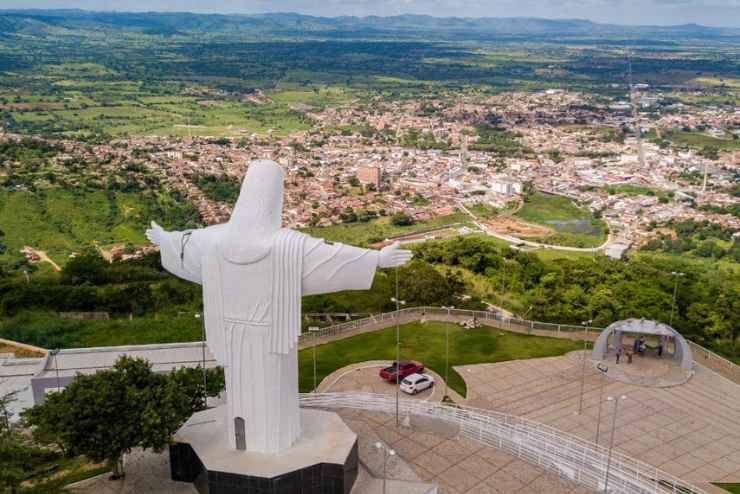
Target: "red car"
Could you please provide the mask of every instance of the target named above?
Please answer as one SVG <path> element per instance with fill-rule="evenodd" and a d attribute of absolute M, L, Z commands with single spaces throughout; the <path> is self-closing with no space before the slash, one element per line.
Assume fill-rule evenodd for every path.
<path fill-rule="evenodd" d="M 400 370 L 398 378 L 399 382 L 411 374 L 420 373 L 424 371 L 424 365 L 415 361 L 400 361 Z M 395 382 L 397 379 L 397 368 L 395 360 L 391 366 L 381 369 L 379 374 L 382 379 L 391 382 Z"/>

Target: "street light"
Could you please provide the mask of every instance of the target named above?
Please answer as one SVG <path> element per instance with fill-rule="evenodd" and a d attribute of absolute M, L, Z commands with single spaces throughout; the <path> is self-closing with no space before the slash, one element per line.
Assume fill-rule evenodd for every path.
<path fill-rule="evenodd" d="M 613 448 L 616 423 L 619 402 L 625 400 L 627 396 L 623 395 L 619 397 L 615 397 L 609 396 L 606 401 L 614 401 L 614 409 L 610 443 L 605 477 L 604 490 L 604 494 L 608 494 L 608 487 L 612 454 Z"/>
<path fill-rule="evenodd" d="M 308 332 L 313 333 L 313 347 L 312 351 L 313 355 L 313 392 L 315 393 L 317 389 L 317 363 L 316 354 L 317 338 L 320 328 L 315 326 L 308 327 Z"/>
<path fill-rule="evenodd" d="M 203 319 L 201 313 L 196 313 L 194 317 L 201 322 L 202 334 L 202 362 L 203 384 L 203 393 L 204 407 L 207 407 L 207 383 L 206 360 L 206 356 L 205 352 L 206 346 L 206 341 L 205 324 Z"/>
<path fill-rule="evenodd" d="M 671 327 L 673 321 L 674 313 L 676 305 L 677 294 L 678 282 L 678 278 L 684 276 L 685 274 L 681 272 L 677 272 L 673 271 L 670 275 L 674 277 L 674 288 L 672 304 L 669 324 Z"/>
<path fill-rule="evenodd" d="M 506 266 L 508 262 L 508 258 L 502 257 L 503 261 L 503 267 L 502 288 L 502 298 L 505 293 L 506 291 Z"/>
<path fill-rule="evenodd" d="M 585 380 L 586 357 L 587 355 L 587 344 L 586 333 L 588 328 L 593 321 L 589 320 L 587 321 L 583 321 L 582 324 L 584 327 L 584 347 L 582 363 L 582 376 L 580 390 L 580 395 L 578 415 L 582 414 Z"/>
<path fill-rule="evenodd" d="M 375 447 L 378 451 L 382 452 L 384 456 L 383 461 L 383 494 L 386 494 L 386 472 L 388 460 L 392 457 L 396 455 L 395 450 L 391 449 L 384 445 L 380 442 L 376 442 Z"/>
<path fill-rule="evenodd" d="M 399 272 L 397 267 L 395 270 L 395 297 L 390 298 L 396 305 L 396 311 L 395 315 L 396 323 L 396 399 L 396 426 L 399 427 L 399 399 L 400 377 L 400 323 L 399 319 L 400 315 L 400 306 L 405 305 L 406 301 L 399 299 Z"/>
<path fill-rule="evenodd" d="M 598 445 L 599 441 L 600 431 L 600 426 L 602 409 L 603 397 L 604 385 L 606 381 L 607 377 L 608 367 L 602 363 L 597 364 L 597 368 L 601 373 L 601 383 L 599 395 L 599 405 L 597 418 L 597 422 L 595 443 Z"/>
<path fill-rule="evenodd" d="M 447 310 L 448 319 L 448 323 L 445 327 L 445 354 L 446 358 L 445 369 L 445 389 L 443 397 L 443 401 L 448 395 L 448 381 L 449 359 L 449 329 L 451 313 L 451 310 L 455 308 L 454 306 L 443 306 L 440 308 Z"/>

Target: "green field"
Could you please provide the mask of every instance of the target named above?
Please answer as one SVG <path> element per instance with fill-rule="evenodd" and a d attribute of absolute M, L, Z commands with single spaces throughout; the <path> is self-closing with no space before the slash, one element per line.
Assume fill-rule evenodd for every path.
<path fill-rule="evenodd" d="M 473 330 L 463 330 L 459 325 L 437 322 L 415 323 L 401 325 L 401 358 L 421 361 L 430 369 L 444 377 L 445 365 L 445 330 L 449 330 L 450 358 L 449 386 L 463 396 L 467 395 L 464 379 L 454 370 L 452 366 L 506 361 L 510 360 L 556 356 L 582 348 L 582 344 L 569 340 L 526 335 L 484 328 Z M 334 371 L 350 364 L 371 360 L 393 360 L 395 356 L 395 327 L 367 333 L 317 346 L 317 372 L 319 381 Z M 313 385 L 313 350 L 309 348 L 299 352 L 299 365 L 300 391 L 309 392 Z"/>
<path fill-rule="evenodd" d="M 702 149 L 706 146 L 713 146 L 721 150 L 731 151 L 740 149 L 740 139 L 733 139 L 729 137 L 725 138 L 720 138 L 712 136 L 699 132 L 688 132 L 680 130 L 671 130 L 663 133 L 662 137 L 666 140 L 674 144 L 683 145 L 698 149 Z"/>
<path fill-rule="evenodd" d="M 100 191 L 78 191 L 50 188 L 33 192 L 0 190 L 0 228 L 5 233 L 4 242 L 8 248 L 7 252 L 0 256 L 0 261 L 18 257 L 20 249 L 27 245 L 47 252 L 52 259 L 59 264 L 64 264 L 69 254 L 94 245 L 106 246 L 117 243 L 144 244 L 144 231 L 150 219 L 155 219 L 162 223 L 176 224 L 193 213 L 192 207 L 177 203 L 167 196 L 147 193 Z"/>
<path fill-rule="evenodd" d="M 443 227 L 451 224 L 468 222 L 471 217 L 461 212 L 457 212 L 451 215 L 437 217 L 427 221 L 421 221 L 409 226 L 397 226 L 392 224 L 389 217 L 384 217 L 364 223 L 359 222 L 304 229 L 305 233 L 328 240 L 360 246 L 365 246 L 385 239 L 394 236 Z"/>
<path fill-rule="evenodd" d="M 588 209 L 579 207 L 569 198 L 537 192 L 527 197 L 517 216 L 528 222 L 545 225 L 554 229 L 555 233 L 542 237 L 532 238 L 532 240 L 550 244 L 583 247 L 593 247 L 601 245 L 607 238 L 607 227 L 603 222 L 595 218 Z"/>

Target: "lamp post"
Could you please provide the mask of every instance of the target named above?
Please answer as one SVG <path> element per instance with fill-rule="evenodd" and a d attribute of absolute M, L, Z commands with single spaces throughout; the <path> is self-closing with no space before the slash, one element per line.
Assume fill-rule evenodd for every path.
<path fill-rule="evenodd" d="M 508 262 L 508 258 L 502 257 L 503 263 L 503 267 L 502 288 L 502 298 L 505 293 L 506 289 L 506 267 Z"/>
<path fill-rule="evenodd" d="M 604 494 L 608 494 L 608 488 L 610 471 L 612 454 L 613 449 L 615 432 L 617 415 L 619 402 L 625 400 L 627 396 L 623 395 L 619 397 L 615 397 L 609 396 L 606 401 L 614 401 L 614 408 L 611 434 L 605 478 L 604 487 Z"/>
<path fill-rule="evenodd" d="M 603 397 L 604 385 L 606 381 L 607 377 L 608 367 L 600 362 L 597 366 L 597 368 L 601 373 L 601 382 L 599 396 L 599 405 L 597 418 L 596 433 L 595 443 L 598 445 L 599 441 L 600 431 L 600 426 L 602 409 Z"/>
<path fill-rule="evenodd" d="M 406 304 L 406 301 L 399 299 L 399 280 L 398 267 L 395 270 L 395 297 L 390 298 L 396 305 L 396 313 L 395 317 L 396 321 L 396 372 L 395 371 L 396 379 L 396 426 L 399 427 L 399 398 L 400 376 L 400 319 L 399 321 L 400 313 L 400 307 Z"/>
<path fill-rule="evenodd" d="M 202 342 L 201 346 L 202 354 L 202 362 L 203 384 L 203 393 L 204 407 L 207 407 L 207 383 L 206 360 L 205 350 L 206 348 L 206 341 L 205 324 L 201 313 L 196 313 L 194 317 L 201 322 L 202 336 Z"/>
<path fill-rule="evenodd" d="M 317 338 L 320 328 L 315 326 L 308 327 L 308 331 L 314 335 L 313 338 L 312 352 L 313 356 L 313 392 L 315 393 L 317 389 L 317 361 L 316 354 Z"/>
<path fill-rule="evenodd" d="M 584 327 L 584 347 L 582 363 L 582 374 L 581 379 L 580 394 L 578 414 L 579 416 L 582 412 L 585 381 L 585 370 L 586 366 L 587 346 L 587 341 L 586 336 L 587 328 L 592 324 L 592 319 L 587 321 L 583 321 L 582 324 Z"/>
<path fill-rule="evenodd" d="M 443 306 L 440 308 L 447 310 L 448 319 L 448 323 L 445 327 L 445 355 L 446 359 L 445 366 L 445 388 L 443 397 L 443 401 L 448 395 L 448 381 L 449 359 L 449 327 L 451 314 L 451 310 L 454 309 L 454 306 Z"/>
<path fill-rule="evenodd" d="M 685 273 L 672 271 L 670 275 L 674 277 L 674 287 L 672 303 L 671 310 L 669 325 L 672 326 L 677 297 L 678 278 L 684 276 Z"/>
<path fill-rule="evenodd" d="M 375 447 L 378 451 L 382 452 L 384 456 L 383 459 L 383 494 L 386 494 L 386 483 L 387 475 L 386 477 L 387 464 L 390 458 L 396 455 L 395 450 L 391 449 L 384 445 L 380 442 L 376 442 Z"/>

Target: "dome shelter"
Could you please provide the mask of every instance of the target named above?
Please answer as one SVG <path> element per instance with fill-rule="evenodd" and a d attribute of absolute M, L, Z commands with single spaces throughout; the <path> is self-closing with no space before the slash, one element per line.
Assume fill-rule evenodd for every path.
<path fill-rule="evenodd" d="M 691 371 L 693 366 L 693 358 L 691 349 L 685 338 L 669 325 L 653 320 L 630 318 L 613 323 L 603 330 L 595 342 L 592 352 L 592 359 L 600 361 L 606 358 L 610 349 L 609 339 L 612 338 L 611 349 L 622 348 L 622 342 L 625 334 L 636 335 L 653 335 L 663 340 L 666 351 L 672 341 L 673 354 L 666 352 L 666 356 L 671 357 L 686 371 Z"/>

